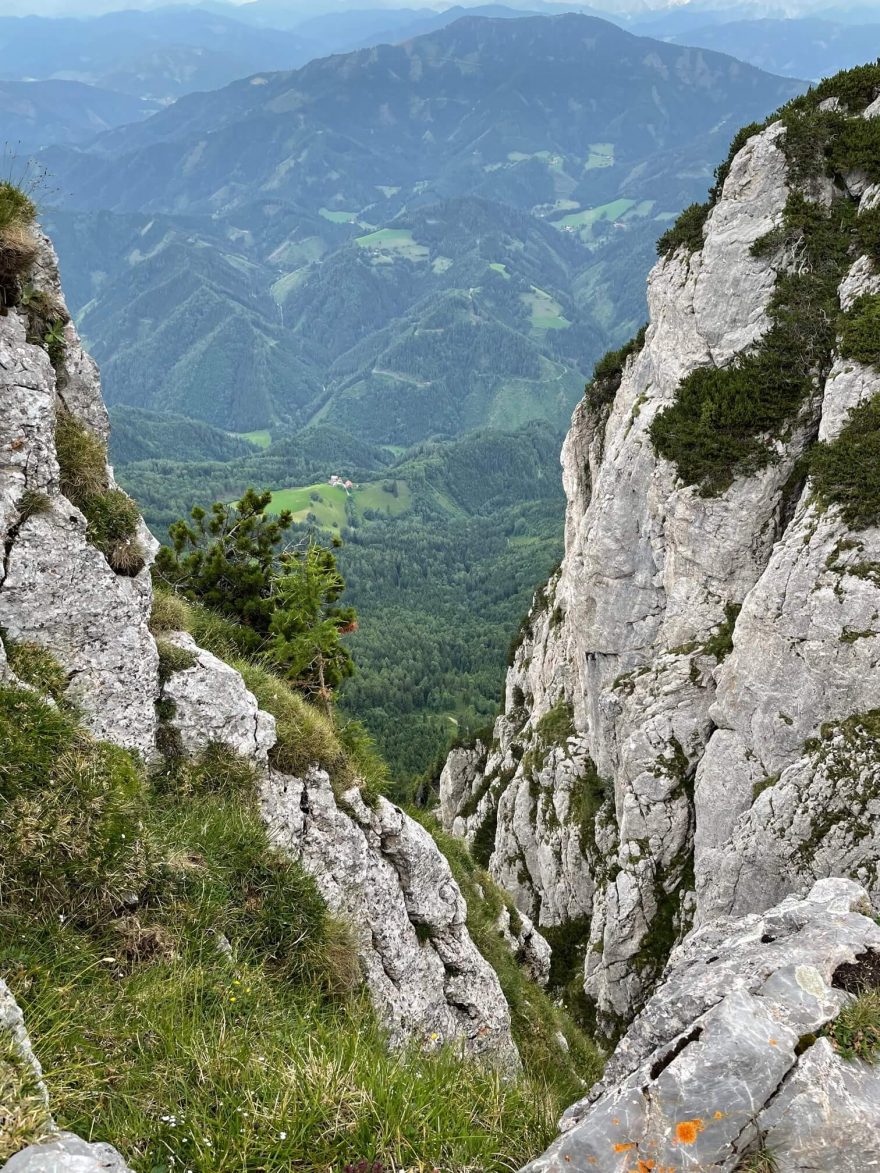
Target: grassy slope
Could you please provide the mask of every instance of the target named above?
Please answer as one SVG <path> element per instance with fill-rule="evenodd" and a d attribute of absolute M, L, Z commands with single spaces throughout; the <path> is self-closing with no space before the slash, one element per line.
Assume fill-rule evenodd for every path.
<path fill-rule="evenodd" d="M 324 1173 L 361 1160 L 380 1160 L 386 1169 L 503 1170 L 519 1164 L 548 1142 L 557 1112 L 597 1073 L 597 1052 L 519 971 L 491 924 L 503 898 L 493 889 L 484 903 L 475 884 L 484 882 L 459 843 L 442 842 L 469 900 L 469 921 L 480 949 L 499 968 L 527 1071 L 517 1082 L 504 1081 L 491 1067 L 462 1063 L 449 1049 L 430 1055 L 410 1049 L 390 1056 L 359 983 L 354 953 L 346 928 L 328 916 L 308 875 L 269 847 L 259 815 L 255 779 L 249 766 L 214 748 L 195 764 L 172 760 L 148 777 L 130 756 L 89 740 L 65 711 L 50 708 L 30 692 L 0 688 L 0 781 L 6 849 L 0 859 L 0 971 L 23 1006 L 60 1125 L 120 1146 L 137 1173 L 304 1170 Z M 252 667 L 247 678 L 277 713 L 282 755 L 336 757 L 341 779 L 361 765 L 346 755 L 338 734 L 264 667 Z M 235 651 L 235 625 L 162 595 L 155 613 L 159 627 L 184 622 L 216 653 Z M 19 647 L 15 666 L 37 684 L 48 679 L 45 659 Z M 570 1056 L 558 1048 L 556 1029 L 569 1037 Z M 218 932 L 230 940 L 231 952 L 218 948 Z"/>
<path fill-rule="evenodd" d="M 343 489 L 321 482 L 297 488 L 288 488 L 273 491 L 270 511 L 275 512 L 290 509 L 296 522 L 306 522 L 312 514 L 316 525 L 325 529 L 340 529 L 348 523 L 347 506 L 357 520 L 363 520 L 365 511 L 371 510 L 389 517 L 398 516 L 410 507 L 412 495 L 406 482 L 397 481 L 398 490 L 397 495 L 384 490 L 380 483 L 358 485 L 350 494 Z M 318 500 L 313 499 L 313 494 L 318 496 Z"/>

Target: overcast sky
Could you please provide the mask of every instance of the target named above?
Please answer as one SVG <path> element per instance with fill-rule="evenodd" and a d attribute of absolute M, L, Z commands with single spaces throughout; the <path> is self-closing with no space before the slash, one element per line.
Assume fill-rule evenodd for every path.
<path fill-rule="evenodd" d="M 600 11 L 634 13 L 640 10 L 692 5 L 701 9 L 750 8 L 752 15 L 790 15 L 810 13 L 822 16 L 823 10 L 844 9 L 857 10 L 862 20 L 880 21 L 880 0 L 574 0 L 574 3 L 588 4 Z M 71 16 L 102 13 L 133 8 L 145 9 L 166 6 L 171 0 L 0 0 L 0 16 L 22 16 L 32 14 L 47 16 Z M 467 6 L 490 2 L 507 3 L 514 7 L 529 7 L 529 0 L 285 0 L 268 0 L 273 6 L 284 7 L 289 13 L 301 13 L 304 19 L 313 13 L 360 8 L 445 8 L 457 3 Z M 246 4 L 250 0 L 173 0 L 175 3 L 207 8 Z M 549 0 L 565 9 L 565 0 Z"/>

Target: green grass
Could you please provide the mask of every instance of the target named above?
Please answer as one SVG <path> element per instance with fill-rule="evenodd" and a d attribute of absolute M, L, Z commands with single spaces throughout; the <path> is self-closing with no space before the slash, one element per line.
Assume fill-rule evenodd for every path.
<path fill-rule="evenodd" d="M 549 294 L 535 286 L 532 286 L 532 293 L 519 295 L 530 311 L 532 328 L 537 330 L 558 329 L 564 329 L 572 325 L 562 314 L 562 309 L 558 302 Z"/>
<path fill-rule="evenodd" d="M 587 240 L 591 238 L 593 225 L 600 221 L 607 221 L 612 222 L 618 220 L 636 206 L 637 201 L 626 198 L 620 198 L 606 204 L 576 212 L 570 213 L 552 222 L 554 227 L 561 229 L 570 228 L 577 229 L 582 237 Z"/>
<path fill-rule="evenodd" d="M 265 429 L 248 432 L 238 433 L 229 433 L 247 441 L 259 448 L 264 449 L 268 448 L 272 442 L 271 432 Z"/>
<path fill-rule="evenodd" d="M 355 238 L 356 244 L 363 248 L 394 255 L 414 261 L 420 261 L 427 258 L 429 251 L 426 247 L 415 242 L 411 230 L 383 228 L 371 233 Z"/>
<path fill-rule="evenodd" d="M 356 223 L 360 214 L 356 211 L 351 211 L 331 210 L 323 207 L 319 209 L 319 215 L 330 222 L 338 224 L 347 223 Z"/>
<path fill-rule="evenodd" d="M 411 508 L 412 492 L 404 481 L 397 481 L 397 496 L 383 488 L 384 481 L 359 486 L 347 494 L 344 489 L 321 482 L 306 486 L 273 491 L 269 512 L 278 513 L 289 509 L 297 522 L 305 522 L 312 514 L 319 528 L 341 530 L 347 522 L 347 509 L 351 509 L 355 517 L 360 521 L 371 511 L 390 517 L 398 516 Z"/>
<path fill-rule="evenodd" d="M 831 1039 L 836 1050 L 846 1059 L 861 1059 L 874 1064 L 880 1059 L 880 988 L 870 988 L 862 991 L 844 1006 L 836 1018 L 826 1028 L 826 1033 Z"/>
<path fill-rule="evenodd" d="M 591 143 L 589 149 L 589 154 L 586 162 L 584 166 L 584 171 L 611 166 L 614 164 L 614 143 Z"/>
<path fill-rule="evenodd" d="M 144 553 L 138 538 L 140 516 L 137 506 L 121 489 L 109 488 L 105 444 L 67 411 L 59 411 L 56 421 L 55 437 L 61 491 L 68 500 L 82 511 L 87 521 L 86 537 L 89 542 L 102 552 L 113 570 L 120 574 L 135 575 L 144 567 Z"/>
<path fill-rule="evenodd" d="M 209 749 L 197 762 L 178 762 L 147 778 L 134 757 L 82 735 L 70 717 L 20 689 L 0 688 L 0 782 L 4 821 L 16 827 L 0 864 L 0 971 L 24 1011 L 59 1126 L 118 1146 L 136 1173 L 229 1173 L 249 1171 L 323 1173 L 361 1160 L 382 1162 L 386 1168 L 510 1170 L 547 1145 L 563 1101 L 548 1084 L 559 1073 L 529 1042 L 548 1073 L 509 1080 L 489 1065 L 463 1062 L 448 1048 L 430 1056 L 411 1048 L 391 1054 L 365 997 L 350 933 L 327 913 L 313 882 L 299 865 L 270 848 L 260 816 L 253 768 L 221 748 Z M 14 1096 L 20 1110 L 6 1126 L 3 1157 L 42 1134 L 46 1118 L 15 1055 L 0 1055 L 0 1091 Z M 573 1036 L 587 1058 L 596 1056 Z"/>

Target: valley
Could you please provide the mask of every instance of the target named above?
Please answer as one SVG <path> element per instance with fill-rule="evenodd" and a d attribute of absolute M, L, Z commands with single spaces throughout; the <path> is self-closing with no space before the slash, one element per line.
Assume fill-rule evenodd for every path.
<path fill-rule="evenodd" d="M 467 736 L 493 716 L 509 638 L 534 589 L 562 553 L 558 445 L 596 359 L 636 330 L 645 318 L 644 282 L 658 237 L 682 207 L 702 197 L 736 127 L 779 105 L 802 87 L 717 55 L 642 39 L 592 16 L 566 15 L 501 19 L 468 15 L 412 40 L 312 61 L 293 73 L 259 73 L 212 92 L 191 94 L 144 122 L 107 133 L 86 148 L 54 147 L 41 156 L 67 195 L 46 217 L 79 327 L 99 362 L 115 424 L 113 456 L 118 477 L 140 503 L 157 535 L 195 503 L 234 499 L 249 484 L 269 488 L 296 507 L 297 522 L 341 537 L 340 562 L 362 622 L 353 642 L 360 670 L 344 691 L 343 704 L 375 733 L 401 785 L 428 769 L 451 735 Z M 398 480 L 412 497 L 351 504 L 327 496 L 323 482 L 338 467 L 359 484 Z M 182 449 L 161 422 L 169 414 L 186 417 L 193 447 Z M 390 631 L 406 631 L 404 666 L 395 666 Z M 402 733 L 399 717 L 413 712 L 417 720 Z"/>

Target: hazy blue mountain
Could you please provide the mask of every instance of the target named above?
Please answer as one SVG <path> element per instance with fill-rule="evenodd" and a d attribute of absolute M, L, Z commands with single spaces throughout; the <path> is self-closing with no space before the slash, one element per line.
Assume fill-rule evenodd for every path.
<path fill-rule="evenodd" d="M 880 8 L 876 11 L 877 22 L 872 24 L 845 24 L 812 18 L 745 20 L 690 29 L 669 39 L 680 43 L 727 52 L 751 64 L 778 74 L 815 80 L 880 56 Z"/>
<path fill-rule="evenodd" d="M 87 142 L 108 129 L 144 118 L 155 111 L 155 106 L 131 96 L 72 81 L 51 80 L 47 81 L 0 81 L 0 105 L 3 111 L 3 138 L 20 153 L 36 152 L 52 144 L 75 144 Z"/>
<path fill-rule="evenodd" d="M 51 224 L 81 327 L 102 364 L 108 400 L 153 410 L 176 411 L 233 431 L 297 429 L 322 420 L 342 424 L 377 443 L 411 444 L 430 436 L 454 436 L 485 425 L 514 427 L 538 417 L 561 429 L 598 354 L 638 325 L 644 313 L 642 280 L 654 240 L 682 206 L 702 196 L 734 127 L 779 105 L 799 87 L 723 56 L 635 38 L 606 21 L 570 16 L 492 20 L 469 17 L 414 41 L 313 61 L 296 72 L 259 74 L 215 92 L 189 95 L 145 122 L 107 133 L 88 149 L 55 148 L 43 156 L 66 193 L 66 208 Z"/>
<path fill-rule="evenodd" d="M 73 80 L 141 98 L 166 101 L 192 91 L 216 88 L 261 69 L 290 69 L 302 64 L 319 51 L 294 33 L 256 27 L 219 13 L 180 7 L 148 11 L 121 11 L 98 17 L 81 19 L 0 17 L 0 78 L 8 80 L 37 79 Z"/>

